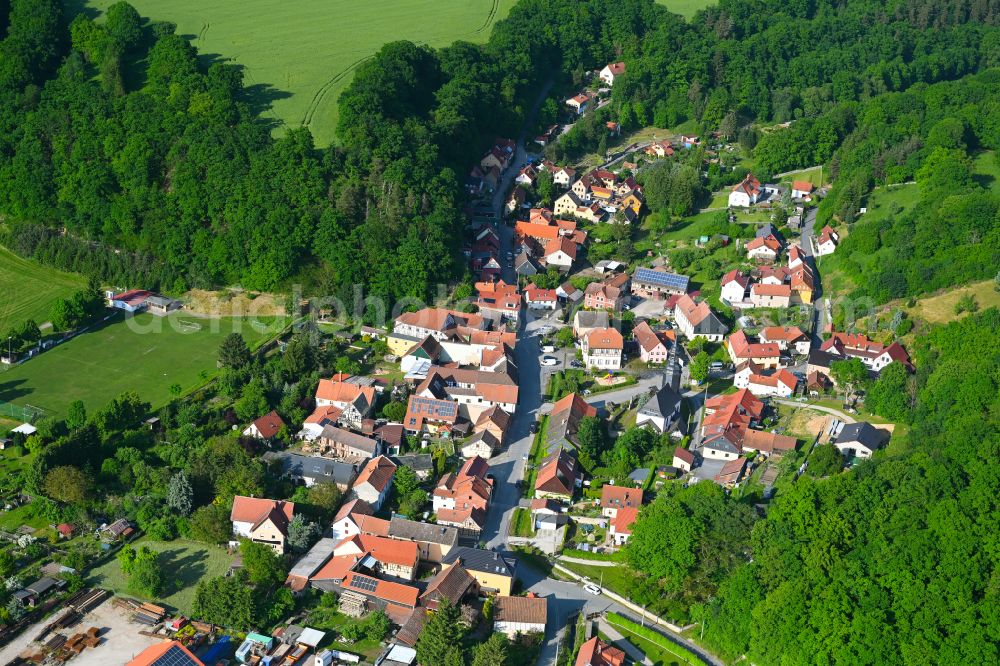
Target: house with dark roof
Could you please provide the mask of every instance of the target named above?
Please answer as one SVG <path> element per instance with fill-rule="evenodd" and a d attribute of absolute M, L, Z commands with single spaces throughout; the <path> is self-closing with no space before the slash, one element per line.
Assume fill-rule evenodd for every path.
<path fill-rule="evenodd" d="M 833 443 L 846 458 L 870 458 L 878 450 L 884 448 L 890 439 L 890 435 L 888 431 L 878 428 L 867 422 L 845 424 Z"/>
<path fill-rule="evenodd" d="M 669 431 L 680 415 L 682 398 L 679 392 L 668 383 L 663 386 L 637 410 L 635 426 L 647 426 L 662 434 Z"/>
<path fill-rule="evenodd" d="M 404 466 L 408 467 L 414 471 L 421 480 L 429 479 L 434 470 L 433 459 L 430 454 L 422 454 L 414 453 L 412 454 L 406 454 L 390 456 L 390 460 L 399 467 Z"/>
<path fill-rule="evenodd" d="M 414 542 L 417 546 L 420 560 L 439 564 L 453 548 L 457 547 L 459 538 L 459 530 L 454 527 L 411 520 L 397 516 L 393 516 L 388 525 L 386 533 L 390 538 Z"/>
<path fill-rule="evenodd" d="M 322 482 L 334 483 L 343 492 L 348 490 L 358 474 L 361 465 L 319 456 L 310 456 L 293 453 L 286 451 L 269 451 L 263 454 L 262 458 L 269 466 L 274 465 L 280 469 L 280 473 L 296 481 L 301 481 L 307 488 Z"/>
<path fill-rule="evenodd" d="M 231 513 L 232 529 L 234 537 L 244 538 L 270 546 L 279 555 L 284 553 L 288 532 L 288 527 L 294 515 L 294 503 L 278 500 L 240 496 L 234 497 Z M 234 540 L 230 544 L 238 546 L 238 540 Z"/>
<path fill-rule="evenodd" d="M 502 595 L 510 595 L 516 575 L 517 562 L 515 558 L 494 551 L 468 547 L 459 547 L 451 550 L 442 563 L 443 568 L 448 568 L 459 564 L 476 579 L 481 590 L 486 593 Z"/>
<path fill-rule="evenodd" d="M 427 583 L 427 587 L 420 597 L 421 605 L 435 611 L 440 603 L 445 602 L 453 606 L 461 606 L 465 598 L 478 594 L 478 582 L 462 565 L 458 564 L 442 569 Z"/>

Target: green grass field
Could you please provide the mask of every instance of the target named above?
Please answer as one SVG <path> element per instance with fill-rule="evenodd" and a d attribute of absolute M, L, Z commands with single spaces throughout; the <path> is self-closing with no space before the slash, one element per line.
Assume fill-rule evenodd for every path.
<path fill-rule="evenodd" d="M 333 143 L 337 114 L 337 98 L 350 81 L 355 68 L 370 57 L 385 43 L 403 39 L 438 47 L 460 40 L 485 42 L 493 23 L 506 15 L 516 0 L 370 0 L 364 3 L 345 0 L 298 0 L 290 3 L 267 0 L 133 0 L 131 4 L 146 18 L 175 22 L 179 34 L 189 36 L 202 55 L 220 58 L 245 66 L 245 81 L 257 104 L 271 106 L 265 115 L 279 121 L 282 127 L 310 126 L 319 146 Z M 115 0 L 87 0 L 87 7 L 103 10 Z"/>
<path fill-rule="evenodd" d="M 39 326 L 48 321 L 52 305 L 58 299 L 70 296 L 78 289 L 86 285 L 86 280 L 80 276 L 55 270 L 19 256 L 0 246 L 0 333 L 29 319 L 34 319 Z"/>
<path fill-rule="evenodd" d="M 177 384 L 186 392 L 200 385 L 215 373 L 218 348 L 223 338 L 234 330 L 242 333 L 251 347 L 257 346 L 280 326 L 279 320 L 263 318 L 259 321 L 232 318 L 198 319 L 177 311 L 163 319 L 146 313 L 127 320 L 121 313 L 107 322 L 21 365 L 0 373 L 0 401 L 41 408 L 49 415 L 64 415 L 69 403 L 81 399 L 90 411 L 96 410 L 123 391 L 134 390 L 155 407 L 165 403 L 171 398 L 170 387 Z"/>
<path fill-rule="evenodd" d="M 158 561 L 164 573 L 165 587 L 164 594 L 151 601 L 168 606 L 186 615 L 191 615 L 196 586 L 199 580 L 221 576 L 228 568 L 233 558 L 220 546 L 211 546 L 197 542 L 182 540 L 166 542 L 141 539 L 133 544 L 136 548 L 144 545 L 159 553 Z M 119 563 L 114 557 L 89 573 L 88 583 L 123 595 L 141 598 L 129 591 L 126 577 L 122 574 Z"/>
<path fill-rule="evenodd" d="M 716 3 L 709 0 L 656 0 L 658 4 L 663 5 L 673 12 L 690 19 L 697 11 Z"/>

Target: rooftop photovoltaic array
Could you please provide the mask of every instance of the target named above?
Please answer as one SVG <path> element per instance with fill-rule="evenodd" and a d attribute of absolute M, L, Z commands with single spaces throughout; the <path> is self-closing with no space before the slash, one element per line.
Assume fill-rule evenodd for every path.
<path fill-rule="evenodd" d="M 633 279 L 639 281 L 664 286 L 670 288 L 686 291 L 690 279 L 686 276 L 670 273 L 661 272 L 646 268 L 638 268 L 634 274 Z"/>
<path fill-rule="evenodd" d="M 422 397 L 415 397 L 413 403 L 414 411 L 435 414 L 442 416 L 449 417 L 456 414 L 457 404 L 451 401 L 445 401 Z"/>
<path fill-rule="evenodd" d="M 151 666 L 193 666 L 196 662 L 191 659 L 181 648 L 175 645 L 171 647 L 161 656 L 152 662 Z"/>
<path fill-rule="evenodd" d="M 368 592 L 373 592 L 376 590 L 379 580 L 359 575 L 356 575 L 352 578 L 351 587 Z"/>

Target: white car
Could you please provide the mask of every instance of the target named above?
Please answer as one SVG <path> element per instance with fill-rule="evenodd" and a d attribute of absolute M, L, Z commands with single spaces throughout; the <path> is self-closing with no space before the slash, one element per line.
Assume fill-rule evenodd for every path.
<path fill-rule="evenodd" d="M 554 366 L 558 364 L 558 360 L 554 357 L 550 356 L 544 356 L 541 361 L 541 364 L 545 366 Z"/>
<path fill-rule="evenodd" d="M 596 585 L 592 583 L 587 583 L 584 587 L 585 591 L 593 595 L 598 596 L 602 594 L 601 588 Z"/>
<path fill-rule="evenodd" d="M 546 345 L 541 347 L 541 351 L 544 353 L 552 353 L 555 351 L 555 347 L 552 345 Z"/>

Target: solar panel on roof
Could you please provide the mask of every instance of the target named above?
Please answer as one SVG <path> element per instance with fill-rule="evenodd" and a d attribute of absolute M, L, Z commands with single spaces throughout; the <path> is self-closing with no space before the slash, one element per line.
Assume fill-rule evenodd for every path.
<path fill-rule="evenodd" d="M 169 648 L 164 654 L 152 662 L 151 666 L 191 666 L 196 663 L 179 647 L 175 645 Z"/>
<path fill-rule="evenodd" d="M 636 270 L 635 279 L 645 282 L 661 285 L 678 289 L 686 289 L 689 282 L 689 277 L 670 273 L 666 273 L 646 268 L 640 268 Z"/>
<path fill-rule="evenodd" d="M 363 576 L 355 575 L 352 580 L 351 585 L 353 587 L 368 592 L 374 592 L 378 584 L 378 580 Z"/>

